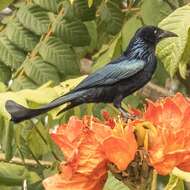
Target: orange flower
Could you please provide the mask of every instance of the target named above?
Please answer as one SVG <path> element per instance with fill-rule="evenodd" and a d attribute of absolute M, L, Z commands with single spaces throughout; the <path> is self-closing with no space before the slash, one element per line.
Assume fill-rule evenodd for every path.
<path fill-rule="evenodd" d="M 158 173 L 162 175 L 166 175 L 170 173 L 175 166 L 186 171 L 190 171 L 190 116 L 190 101 L 181 94 L 177 93 L 174 97 L 170 97 L 156 101 L 155 103 L 148 101 L 148 105 L 147 109 L 144 114 L 144 119 L 153 123 L 157 130 L 157 135 L 149 138 L 150 141 L 148 149 L 150 162 L 152 166 L 156 169 Z"/>
<path fill-rule="evenodd" d="M 60 125 L 56 133 L 57 134 L 52 134 L 52 138 L 60 147 L 64 153 L 66 161 L 66 163 L 63 162 L 60 166 L 60 174 L 55 174 L 57 175 L 47 178 L 43 183 L 46 190 L 62 190 L 60 189 L 69 190 L 97 190 L 101 189 L 107 177 L 107 165 L 106 167 L 107 162 L 101 149 L 100 143 L 96 138 L 94 132 L 88 127 L 84 124 L 84 121 L 80 120 L 75 117 L 71 117 L 67 125 Z"/>
<path fill-rule="evenodd" d="M 62 190 L 60 189 L 69 190 L 101 190 L 104 184 L 107 177 L 107 164 L 109 161 L 114 163 L 120 169 L 125 169 L 128 165 L 133 159 L 136 151 L 137 145 L 133 133 L 132 128 L 123 128 L 120 122 L 120 129 L 117 130 L 117 126 L 112 130 L 113 125 L 111 126 L 106 125 L 95 118 L 86 116 L 81 120 L 75 117 L 71 117 L 68 124 L 59 126 L 56 133 L 52 134 L 52 138 L 58 145 L 64 153 L 66 162 L 61 163 L 60 168 L 60 173 L 45 179 L 43 183 L 46 190 Z"/>
<path fill-rule="evenodd" d="M 133 133 L 133 130 L 131 126 L 126 125 L 123 121 L 119 120 L 116 124 L 116 125 L 112 131 L 112 135 L 106 138 L 103 142 L 102 147 L 107 159 L 111 162 L 115 164 L 118 168 L 121 171 L 126 169 L 131 161 L 134 159 L 136 151 L 137 151 L 137 143 L 135 137 Z"/>

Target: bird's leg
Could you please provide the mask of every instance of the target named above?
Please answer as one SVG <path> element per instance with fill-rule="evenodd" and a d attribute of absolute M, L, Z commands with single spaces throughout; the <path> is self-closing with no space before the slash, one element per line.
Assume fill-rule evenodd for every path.
<path fill-rule="evenodd" d="M 133 115 L 127 112 L 121 105 L 122 99 L 124 98 L 121 97 L 119 97 L 115 99 L 113 103 L 116 108 L 121 112 L 122 116 L 128 120 L 129 119 L 135 120 L 133 119 L 137 118 Z"/>

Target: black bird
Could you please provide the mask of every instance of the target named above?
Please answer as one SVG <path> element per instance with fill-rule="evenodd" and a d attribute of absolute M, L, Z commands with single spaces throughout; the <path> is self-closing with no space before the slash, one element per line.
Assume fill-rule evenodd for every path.
<path fill-rule="evenodd" d="M 121 56 L 90 75 L 86 78 L 77 86 L 73 90 L 66 94 L 56 99 L 48 104 L 37 109 L 29 109 L 22 106 L 18 104 L 11 100 L 8 100 L 5 105 L 7 110 L 11 115 L 11 120 L 15 122 L 19 122 L 37 116 L 46 112 L 65 103 L 69 103 L 61 112 L 65 111 L 69 109 L 84 103 L 97 103 L 101 102 L 106 103 L 113 103 L 114 106 L 120 110 L 120 111 L 125 117 L 130 118 L 129 113 L 124 110 L 121 105 L 122 100 L 127 96 L 138 90 L 151 80 L 151 78 L 156 68 L 157 62 L 155 54 L 155 48 L 159 41 L 165 38 L 170 37 L 176 37 L 176 34 L 168 31 L 165 31 L 157 27 L 153 26 L 145 26 L 138 29 L 134 36 L 131 40 L 125 52 Z"/>

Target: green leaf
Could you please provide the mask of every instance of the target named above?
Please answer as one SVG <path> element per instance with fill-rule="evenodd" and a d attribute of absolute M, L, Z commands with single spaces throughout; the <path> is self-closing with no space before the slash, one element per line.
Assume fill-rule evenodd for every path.
<path fill-rule="evenodd" d="M 112 42 L 110 45 L 108 45 L 106 50 L 108 50 L 103 53 L 104 54 L 98 55 L 98 58 L 95 65 L 93 67 L 93 71 L 94 71 L 100 68 L 111 61 L 113 58 L 118 56 L 121 52 L 121 34 L 120 32 Z"/>
<path fill-rule="evenodd" d="M 7 90 L 7 86 L 2 82 L 0 82 L 0 93 L 8 91 Z"/>
<path fill-rule="evenodd" d="M 27 180 L 27 182 L 29 185 L 41 181 L 41 180 L 40 176 L 36 173 L 34 172 L 30 172 L 23 166 L 18 165 L 14 164 L 10 164 L 1 162 L 0 165 L 0 185 L 15 186 L 20 186 L 22 185 L 24 180 Z M 16 190 L 16 187 L 15 187 L 11 190 Z"/>
<path fill-rule="evenodd" d="M 80 71 L 78 58 L 73 50 L 70 45 L 66 44 L 64 44 L 59 38 L 53 37 L 49 37 L 48 40 L 42 43 L 40 49 L 39 47 L 39 52 L 43 59 L 45 61 L 52 64 L 57 67 L 58 71 L 63 74 L 68 75 L 72 75 L 79 74 Z"/>
<path fill-rule="evenodd" d="M 104 2 L 100 8 L 99 26 L 100 27 L 102 27 L 102 30 L 105 31 L 110 34 L 114 35 L 118 33 L 120 31 L 123 24 L 124 15 L 123 14 L 120 7 L 121 3 L 121 1 L 119 0 L 107 0 L 105 3 Z"/>
<path fill-rule="evenodd" d="M 179 37 L 177 38 L 172 38 L 164 40 L 158 45 L 157 54 L 161 61 L 164 65 L 166 69 L 170 74 L 172 76 L 175 74 L 178 68 L 179 64 L 180 61 L 188 41 L 188 33 L 190 25 L 189 22 L 190 17 L 189 13 L 190 9 L 190 5 L 186 5 L 186 6 L 180 8 L 175 11 L 162 21 L 159 25 L 162 28 L 176 33 Z"/>
<path fill-rule="evenodd" d="M 93 4 L 93 0 L 88 0 L 88 5 L 90 8 Z"/>
<path fill-rule="evenodd" d="M 41 178 L 37 173 L 33 172 L 28 172 L 27 177 L 27 181 L 29 185 L 34 184 L 42 180 Z"/>
<path fill-rule="evenodd" d="M 186 46 L 183 53 L 179 63 L 179 72 L 183 79 L 184 78 L 185 80 L 187 73 L 187 65 L 190 64 L 190 55 L 189 57 L 190 49 L 190 30 L 189 28 L 188 35 L 188 39 L 186 45 Z"/>
<path fill-rule="evenodd" d="M 13 142 L 14 131 L 13 124 L 6 120 L 5 123 L 6 128 L 5 135 L 5 142 L 3 144 L 5 145 L 3 146 L 5 153 L 5 157 L 6 161 L 10 161 L 12 159 L 13 155 L 13 147 L 12 140 Z"/>
<path fill-rule="evenodd" d="M 90 44 L 90 37 L 88 33 L 88 31 L 85 25 L 81 21 L 76 19 L 74 20 L 70 20 L 68 21 L 61 18 L 60 21 L 59 21 L 53 25 L 53 32 L 56 36 L 61 37 L 64 42 L 67 43 L 71 44 L 74 46 L 85 46 Z"/>
<path fill-rule="evenodd" d="M 115 178 L 110 172 L 109 175 L 105 185 L 103 189 L 104 190 L 130 190 L 129 188 L 120 181 Z"/>
<path fill-rule="evenodd" d="M 83 21 L 89 21 L 94 19 L 95 17 L 96 12 L 96 8 L 91 4 L 91 6 L 89 6 L 87 0 L 75 0 L 73 4 L 74 13 L 75 13 L 77 18 L 81 19 Z"/>
<path fill-rule="evenodd" d="M 22 91 L 17 93 L 19 94 L 28 101 L 37 103 L 38 104 L 44 104 L 53 100 L 56 98 L 57 98 L 57 94 L 55 90 L 54 90 L 50 87 L 44 87 L 46 88 L 41 87 L 39 88 L 38 89 L 38 90 L 25 89 L 24 92 L 24 94 Z"/>
<path fill-rule="evenodd" d="M 47 10 L 57 13 L 58 11 L 58 10 L 60 3 L 62 0 L 34 0 L 34 3 L 38 4 L 39 6 Z"/>
<path fill-rule="evenodd" d="M 2 163 L 1 161 L 0 166 L 0 184 L 2 184 L 10 186 L 22 185 L 22 184 L 24 180 L 25 178 L 26 180 L 27 172 L 28 172 L 25 168 L 24 166 L 20 166 L 15 164 Z"/>
<path fill-rule="evenodd" d="M 4 185 L 0 185 L 0 189 L 3 190 L 21 190 L 21 187 L 19 186 L 10 186 Z"/>
<path fill-rule="evenodd" d="M 11 85 L 11 90 L 16 91 L 18 91 L 24 89 L 33 89 L 37 88 L 37 86 L 30 78 L 25 75 L 20 75 L 22 76 L 19 76 L 13 80 L 13 83 Z"/>
<path fill-rule="evenodd" d="M 14 0 L 1 0 L 0 3 L 0 11 L 9 6 Z"/>
<path fill-rule="evenodd" d="M 10 81 L 11 75 L 11 71 L 9 67 L 8 67 L 4 64 L 0 62 L 0 74 L 1 72 L 0 77 L 0 81 L 5 82 L 3 83 L 8 83 L 9 79 Z"/>
<path fill-rule="evenodd" d="M 175 168 L 172 170 L 172 174 L 180 178 L 181 179 L 182 179 L 187 182 L 190 182 L 190 173 L 188 172 L 183 171 L 177 168 Z"/>
<path fill-rule="evenodd" d="M 21 64 L 24 60 L 25 58 L 25 54 L 14 46 L 5 36 L 1 36 L 0 39 L 0 60 L 5 64 L 8 66 L 12 67 L 13 69 L 17 69 Z"/>
<path fill-rule="evenodd" d="M 55 99 L 56 97 L 57 99 L 57 94 L 55 90 L 54 90 L 50 87 L 41 87 L 35 90 L 27 89 L 25 89 L 23 94 L 23 91 L 19 91 L 18 94 L 19 95 L 26 99 L 27 101 L 34 102 L 38 104 L 46 104 L 46 103 L 51 101 Z"/>
<path fill-rule="evenodd" d="M 73 7 L 71 2 L 69 1 L 63 1 L 62 3 L 64 10 L 63 17 L 66 19 L 71 20 L 76 19 L 76 16 L 75 16 Z"/>
<path fill-rule="evenodd" d="M 9 40 L 21 49 L 23 49 L 25 51 L 31 51 L 35 47 L 39 40 L 39 37 L 37 36 L 33 33 L 23 27 L 17 19 L 11 19 L 6 28 L 6 34 Z"/>
<path fill-rule="evenodd" d="M 171 175 L 169 181 L 167 185 L 164 189 L 165 190 L 184 190 L 184 185 L 183 180 L 177 177 L 178 176 Z"/>
<path fill-rule="evenodd" d="M 168 73 L 165 69 L 163 64 L 160 63 L 160 61 L 158 61 L 156 71 L 153 76 L 152 81 L 154 83 L 160 86 L 161 86 L 165 87 L 166 81 L 166 80 L 170 77 Z"/>
<path fill-rule="evenodd" d="M 30 132 L 27 138 L 27 143 L 30 149 L 35 156 L 35 157 L 39 159 L 44 155 L 48 153 L 48 148 L 44 141 L 43 141 L 41 137 L 37 131 L 39 127 L 43 128 L 41 130 L 45 131 L 45 129 L 48 130 L 43 126 L 37 125 L 32 127 Z"/>
<path fill-rule="evenodd" d="M 138 16 L 135 15 L 133 16 L 127 20 L 124 24 L 121 33 L 122 31 L 122 47 L 123 51 L 125 51 L 130 41 L 134 34 L 137 30 L 139 28 L 143 25 L 142 24 L 140 20 L 139 18 L 138 20 Z"/>
<path fill-rule="evenodd" d="M 5 120 L 1 115 L 0 118 L 0 144 L 2 148 L 4 145 L 5 139 L 4 141 L 5 137 L 6 129 L 5 123 Z"/>
<path fill-rule="evenodd" d="M 89 47 L 87 47 L 87 51 L 90 53 L 93 53 L 94 51 L 97 47 L 98 34 L 97 33 L 97 26 L 95 21 L 88 21 L 90 22 L 85 22 L 85 24 L 86 26 L 91 39 L 91 41 Z"/>
<path fill-rule="evenodd" d="M 58 84 L 60 80 L 57 70 L 54 66 L 49 64 L 45 62 L 39 57 L 35 57 L 35 58 L 28 60 L 24 63 L 24 70 L 27 76 L 36 83 L 36 84 L 41 85 L 49 81 L 51 81 L 55 84 Z"/>
<path fill-rule="evenodd" d="M 144 0 L 141 7 L 141 13 L 143 20 L 145 23 L 146 24 L 153 25 L 157 25 L 158 23 L 172 12 L 172 10 L 168 4 L 163 0 L 154 0 L 154 4 L 152 1 L 153 0 Z M 175 3 L 175 1 L 177 6 L 177 2 L 178 1 L 174 0 L 171 1 Z"/>
<path fill-rule="evenodd" d="M 40 7 L 36 5 L 25 5 L 20 8 L 17 13 L 17 16 L 19 20 L 23 25 L 26 28 L 30 30 L 35 33 L 35 34 L 40 35 L 48 31 L 48 29 L 50 22 L 48 15 L 48 12 L 43 9 Z"/>

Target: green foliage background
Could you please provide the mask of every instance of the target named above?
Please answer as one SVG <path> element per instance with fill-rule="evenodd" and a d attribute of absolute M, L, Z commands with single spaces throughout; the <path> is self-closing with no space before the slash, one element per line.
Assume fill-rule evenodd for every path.
<path fill-rule="evenodd" d="M 189 95 L 189 86 L 188 81 L 190 77 L 189 70 L 190 56 L 190 5 L 188 1 L 182 0 L 75 0 L 71 1 L 67 0 L 38 0 L 4 1 L 0 0 L 0 7 L 1 10 L 11 4 L 13 11 L 12 15 L 4 18 L 1 23 L 0 28 L 0 125 L 0 159 L 4 161 L 0 163 L 0 190 L 21 190 L 25 182 L 28 190 L 32 189 L 39 190 L 43 189 L 41 182 L 43 179 L 57 172 L 57 165 L 64 157 L 58 148 L 51 140 L 49 134 L 49 130 L 56 125 L 67 121 L 70 115 L 76 115 L 81 116 L 85 114 L 93 114 L 98 117 L 102 117 L 100 113 L 102 109 L 106 109 L 113 115 L 118 112 L 110 105 L 99 104 L 99 105 L 90 104 L 81 106 L 71 110 L 58 117 L 55 116 L 60 108 L 53 111 L 44 116 L 41 116 L 34 120 L 26 121 L 16 125 L 9 122 L 10 117 L 6 111 L 4 106 L 6 99 L 12 99 L 26 106 L 33 107 L 48 103 L 57 97 L 67 92 L 84 78 L 83 74 L 88 74 L 89 70 L 94 71 L 120 55 L 124 51 L 128 44 L 131 37 L 138 28 L 143 25 L 158 25 L 164 29 L 172 31 L 179 35 L 178 39 L 169 39 L 160 43 L 157 49 L 157 53 L 159 60 L 159 65 L 153 81 L 159 85 L 164 86 L 167 80 L 171 77 L 175 80 L 180 81 L 177 90 L 180 90 Z M 105 190 L 128 189 L 123 184 L 110 175 L 105 186 Z M 184 189 L 183 180 L 180 181 L 178 177 L 172 176 L 166 189 Z M 138 94 L 136 94 L 126 99 L 125 103 L 137 107 L 142 104 L 144 97 Z M 15 157 L 21 159 L 21 164 L 10 163 Z M 28 164 L 26 159 L 33 159 L 35 164 Z M 53 166 L 41 164 L 45 161 L 51 162 Z M 158 188 L 162 189 L 162 184 Z"/>

